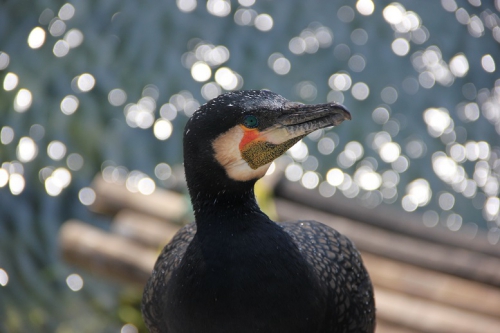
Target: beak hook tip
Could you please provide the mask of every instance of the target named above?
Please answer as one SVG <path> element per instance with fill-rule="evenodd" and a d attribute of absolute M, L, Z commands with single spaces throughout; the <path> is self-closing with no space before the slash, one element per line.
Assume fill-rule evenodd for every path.
<path fill-rule="evenodd" d="M 343 105 L 339 103 L 334 103 L 331 105 L 335 108 L 339 109 L 344 112 L 343 113 L 346 120 L 352 120 L 352 116 L 349 110 Z"/>

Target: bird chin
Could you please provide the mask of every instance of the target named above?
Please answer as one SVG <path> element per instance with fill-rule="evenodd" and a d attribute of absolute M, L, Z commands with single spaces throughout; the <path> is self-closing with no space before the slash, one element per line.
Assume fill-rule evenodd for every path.
<path fill-rule="evenodd" d="M 266 162 L 262 159 L 258 160 L 257 155 L 253 154 L 253 158 L 245 159 L 244 157 L 243 150 L 240 150 L 239 145 L 245 134 L 243 130 L 240 126 L 235 126 L 228 131 L 222 134 L 212 142 L 212 146 L 215 153 L 215 158 L 220 165 L 224 168 L 229 178 L 238 181 L 247 181 L 262 178 L 267 171 L 272 161 Z M 254 144 L 255 142 L 249 143 Z"/>
<path fill-rule="evenodd" d="M 269 168 L 270 162 L 254 169 L 245 161 L 242 158 L 241 162 L 235 165 L 232 165 L 226 168 L 226 172 L 229 177 L 234 180 L 239 181 L 245 181 L 256 180 L 262 178 L 266 173 Z"/>

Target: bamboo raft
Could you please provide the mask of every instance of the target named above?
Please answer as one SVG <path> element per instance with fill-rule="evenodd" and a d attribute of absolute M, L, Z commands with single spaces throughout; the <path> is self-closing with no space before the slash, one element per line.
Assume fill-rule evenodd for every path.
<path fill-rule="evenodd" d="M 316 219 L 336 229 L 350 238 L 362 253 L 364 261 L 374 284 L 377 310 L 377 333 L 446 333 L 500 333 L 500 247 L 489 244 L 481 232 L 472 239 L 461 234 L 435 229 L 430 233 L 427 227 L 409 220 L 415 219 L 414 215 L 400 215 L 382 210 L 364 210 L 346 199 L 333 200 L 323 198 L 314 191 L 308 191 L 296 184 L 281 180 L 275 188 L 275 208 L 279 220 Z M 158 189 L 149 196 L 129 192 L 124 185 L 107 182 L 98 175 L 91 186 L 96 193 L 96 201 L 90 208 L 97 213 L 112 215 L 113 221 L 108 232 L 81 221 L 71 220 L 64 223 L 60 232 L 60 241 L 63 258 L 68 262 L 100 276 L 142 289 L 149 276 L 160 250 L 183 224 L 189 221 L 189 204 L 185 197 L 175 192 Z M 402 217 L 406 223 L 400 223 Z"/>

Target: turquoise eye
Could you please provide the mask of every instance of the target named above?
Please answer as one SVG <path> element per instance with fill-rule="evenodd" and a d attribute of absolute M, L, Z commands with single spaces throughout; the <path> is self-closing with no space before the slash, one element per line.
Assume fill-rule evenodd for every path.
<path fill-rule="evenodd" d="M 246 115 L 243 121 L 243 125 L 248 128 L 256 128 L 258 125 L 258 121 L 257 117 L 256 117 L 252 115 Z"/>

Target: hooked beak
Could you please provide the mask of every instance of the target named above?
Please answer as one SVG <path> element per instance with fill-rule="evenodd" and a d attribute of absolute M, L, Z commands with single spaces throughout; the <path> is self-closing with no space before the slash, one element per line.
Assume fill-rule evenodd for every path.
<path fill-rule="evenodd" d="M 274 124 L 260 132 L 253 138 L 240 145 L 241 156 L 251 168 L 255 170 L 271 162 L 284 153 L 291 147 L 306 135 L 316 130 L 327 127 L 338 125 L 347 119 L 351 120 L 351 115 L 342 105 L 334 103 L 311 105 L 307 105 L 291 102 L 286 104 L 282 110 L 282 114 L 277 118 Z"/>
<path fill-rule="evenodd" d="M 341 104 L 333 103 L 308 105 L 297 103 L 287 103 L 284 108 L 282 115 L 278 117 L 276 124 L 262 131 L 262 136 L 267 141 L 274 144 L 281 144 L 293 139 L 300 140 L 301 138 L 314 131 L 322 128 L 339 125 L 345 120 L 351 120 L 351 115 L 347 109 Z"/>

